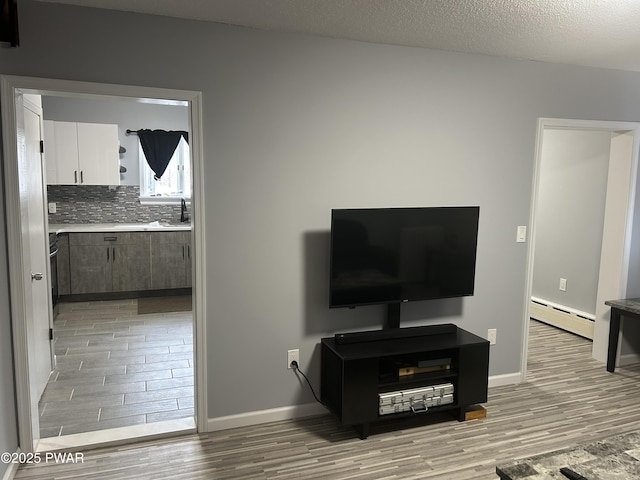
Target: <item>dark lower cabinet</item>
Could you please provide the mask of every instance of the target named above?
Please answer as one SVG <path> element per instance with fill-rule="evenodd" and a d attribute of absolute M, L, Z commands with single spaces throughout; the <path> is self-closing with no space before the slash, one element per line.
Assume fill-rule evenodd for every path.
<path fill-rule="evenodd" d="M 429 328 L 422 330 L 420 335 L 404 338 L 394 338 L 338 345 L 334 337 L 323 338 L 321 342 L 321 400 L 340 420 L 343 425 L 356 427 L 362 439 L 368 437 L 370 423 L 391 419 L 421 415 L 426 416 L 434 412 L 451 411 L 462 421 L 468 406 L 487 402 L 489 355 L 489 341 L 453 325 L 449 325 L 448 333 L 442 333 L 442 326 L 434 326 L 432 335 Z M 443 385 L 453 388 L 453 397 L 437 398 L 430 402 L 438 405 L 426 407 L 423 401 L 417 408 L 414 404 L 410 410 L 393 413 L 381 408 L 381 397 L 397 394 L 400 399 L 403 392 L 421 391 L 425 387 L 438 387 Z"/>
<path fill-rule="evenodd" d="M 191 231 L 177 231 L 157 232 L 122 232 L 104 233 L 86 232 L 72 233 L 59 237 L 58 279 L 60 284 L 60 293 L 66 301 L 71 298 L 85 300 L 112 298 L 133 298 L 136 294 L 161 293 L 170 291 L 187 293 L 192 286 L 191 245 Z"/>
<path fill-rule="evenodd" d="M 191 253 L 191 231 L 185 232 L 154 232 L 151 236 L 151 289 L 162 289 L 187 288 L 192 286 Z"/>
<path fill-rule="evenodd" d="M 150 234 L 145 232 L 119 232 L 114 234 L 96 233 L 73 233 L 69 235 L 70 294 L 87 294 L 149 290 L 150 286 Z"/>

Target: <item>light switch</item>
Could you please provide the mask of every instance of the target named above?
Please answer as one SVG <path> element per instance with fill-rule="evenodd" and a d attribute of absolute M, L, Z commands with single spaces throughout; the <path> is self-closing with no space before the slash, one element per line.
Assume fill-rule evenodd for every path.
<path fill-rule="evenodd" d="M 517 240 L 515 240 L 519 243 L 524 243 L 526 240 L 526 233 L 527 227 L 525 226 L 518 226 L 517 229 Z"/>
<path fill-rule="evenodd" d="M 564 278 L 560 278 L 559 286 L 559 290 L 562 291 L 566 291 L 567 289 L 567 280 Z"/>
<path fill-rule="evenodd" d="M 56 213 L 57 209 L 56 204 L 55 202 L 51 202 L 49 203 L 48 204 L 48 212 L 52 214 L 55 213 Z"/>

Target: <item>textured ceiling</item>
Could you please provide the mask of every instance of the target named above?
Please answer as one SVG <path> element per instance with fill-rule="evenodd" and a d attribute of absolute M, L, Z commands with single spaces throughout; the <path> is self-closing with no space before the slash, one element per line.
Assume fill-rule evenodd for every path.
<path fill-rule="evenodd" d="M 589 66 L 640 71 L 640 0 L 39 0 L 45 1 L 201 20 L 247 26 L 264 29 L 306 33 L 378 43 L 395 44 Z"/>

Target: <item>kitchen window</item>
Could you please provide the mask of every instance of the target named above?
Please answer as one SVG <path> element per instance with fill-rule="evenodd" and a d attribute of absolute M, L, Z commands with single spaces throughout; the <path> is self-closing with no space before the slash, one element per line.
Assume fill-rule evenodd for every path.
<path fill-rule="evenodd" d="M 191 196 L 191 166 L 189 150 L 189 145 L 182 137 L 162 177 L 158 181 L 154 177 L 154 173 L 150 168 L 141 145 L 139 143 L 140 175 L 140 199 L 142 203 L 174 203 L 178 201 L 182 198 L 189 199 Z"/>

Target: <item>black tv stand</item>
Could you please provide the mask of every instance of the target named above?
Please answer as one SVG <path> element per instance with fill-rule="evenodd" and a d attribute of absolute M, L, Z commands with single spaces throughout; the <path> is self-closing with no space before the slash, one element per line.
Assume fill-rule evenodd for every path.
<path fill-rule="evenodd" d="M 338 333 L 334 335 L 335 343 L 341 345 L 386 340 L 408 338 L 433 335 L 450 334 L 456 333 L 457 327 L 453 324 L 439 324 L 441 325 L 420 326 L 414 327 L 396 328 L 347 333 Z"/>
<path fill-rule="evenodd" d="M 425 330 L 401 329 L 397 331 L 427 332 L 431 333 L 391 338 L 387 335 L 396 330 L 383 330 L 378 338 L 354 343 L 338 343 L 334 337 L 323 338 L 321 342 L 321 400 L 339 419 L 343 425 L 356 427 L 362 439 L 368 437 L 370 424 L 381 421 L 445 411 L 454 412 L 460 421 L 464 420 L 467 407 L 487 401 L 488 385 L 489 341 L 451 324 L 433 326 Z M 384 400 L 390 395 L 431 388 L 435 390 L 444 385 L 452 392 L 445 402 L 419 406 L 408 410 L 389 412 Z M 436 364 L 444 368 L 430 368 L 426 366 Z M 369 332 L 360 332 L 368 337 Z"/>

